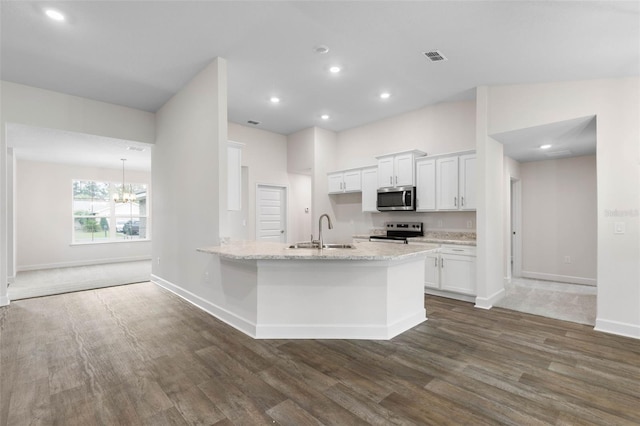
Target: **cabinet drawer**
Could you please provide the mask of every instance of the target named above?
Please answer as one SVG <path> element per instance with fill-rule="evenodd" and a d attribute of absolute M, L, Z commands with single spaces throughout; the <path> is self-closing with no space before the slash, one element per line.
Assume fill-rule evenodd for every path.
<path fill-rule="evenodd" d="M 476 256 L 476 247 L 472 246 L 445 245 L 442 245 L 440 252 L 443 254 L 453 254 L 457 255 Z"/>

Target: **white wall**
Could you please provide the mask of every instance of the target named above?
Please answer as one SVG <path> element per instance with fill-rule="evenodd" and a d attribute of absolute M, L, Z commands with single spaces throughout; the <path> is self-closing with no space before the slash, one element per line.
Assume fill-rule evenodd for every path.
<path fill-rule="evenodd" d="M 122 177 L 122 170 L 86 167 L 63 164 L 18 160 L 17 165 L 16 185 L 17 207 L 16 223 L 17 227 L 17 267 L 18 271 L 146 259 L 151 258 L 151 241 L 144 241 L 72 245 L 72 180 L 79 179 L 119 182 Z M 150 197 L 154 197 L 150 185 L 151 176 L 149 172 L 127 171 L 127 182 L 143 183 L 148 185 Z"/>
<path fill-rule="evenodd" d="M 597 126 L 597 282 L 598 288 L 596 329 L 640 338 L 640 164 L 640 78 L 633 78 L 492 87 L 487 90 L 487 127 L 484 138 L 488 135 L 596 114 Z M 496 184 L 485 183 L 481 197 L 494 192 L 502 193 L 504 186 L 502 181 Z M 625 234 L 614 234 L 614 225 L 617 221 L 625 225 Z M 504 271 L 503 259 L 496 258 L 487 261 Z M 479 253 L 490 248 L 482 239 L 479 228 Z M 490 230 L 503 234 L 505 225 L 501 222 Z M 479 137 L 478 145 L 484 144 L 483 137 Z"/>
<path fill-rule="evenodd" d="M 215 257 L 197 252 L 197 248 L 218 244 L 226 219 L 226 164 L 227 160 L 226 77 L 226 61 L 218 58 L 199 73 L 165 104 L 156 114 L 157 136 L 152 158 L 152 184 L 154 188 L 153 207 L 154 216 L 153 227 L 154 242 L 152 248 L 152 280 L 197 303 L 201 301 L 210 302 L 221 296 L 219 270 L 219 263 Z"/>
<path fill-rule="evenodd" d="M 312 210 L 313 214 L 312 221 L 312 227 L 315 238 L 318 238 L 318 219 L 323 214 L 329 214 L 332 218 L 336 218 L 332 203 L 328 195 L 328 186 L 327 173 L 335 170 L 337 162 L 337 156 L 338 149 L 337 134 L 331 131 L 315 127 L 313 128 L 314 158 L 314 165 L 312 177 L 313 189 L 313 193 Z M 327 241 L 330 241 L 331 234 L 325 234 Z M 335 233 L 339 233 L 337 228 Z"/>
<path fill-rule="evenodd" d="M 152 113 L 63 94 L 3 81 L 0 84 L 0 149 L 0 200 L 2 200 L 0 211 L 0 306 L 8 304 L 7 291 L 7 251 L 13 249 L 13 245 L 7 238 L 7 226 L 14 226 L 8 222 L 7 209 L 13 208 L 7 192 L 7 152 L 6 129 L 7 123 L 16 123 L 40 127 L 44 127 L 149 143 L 153 143 L 155 138 L 155 117 Z"/>
<path fill-rule="evenodd" d="M 424 151 L 429 155 L 448 153 L 475 149 L 475 101 L 462 101 L 438 104 L 341 132 L 337 134 L 337 159 L 336 168 L 343 169 L 373 165 L 377 164 L 376 156 L 400 151 L 416 149 Z"/>
<path fill-rule="evenodd" d="M 543 279 L 574 283 L 595 285 L 597 276 L 597 198 L 596 175 L 596 156 L 583 156 L 572 158 L 522 163 L 520 167 L 522 184 L 522 276 L 530 278 Z M 570 263 L 565 263 L 566 256 L 570 257 Z"/>
<path fill-rule="evenodd" d="M 234 123 L 228 123 L 228 139 L 245 144 L 242 154 L 242 166 L 247 167 L 248 177 L 248 202 L 246 214 L 247 218 L 246 234 L 249 240 L 254 240 L 256 235 L 256 184 L 267 184 L 289 186 L 289 177 L 287 171 L 287 137 L 283 135 Z M 289 234 L 291 229 L 289 223 Z"/>

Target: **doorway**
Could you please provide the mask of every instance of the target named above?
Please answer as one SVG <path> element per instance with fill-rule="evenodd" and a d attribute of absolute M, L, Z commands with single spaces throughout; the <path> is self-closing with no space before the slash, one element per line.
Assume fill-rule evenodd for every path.
<path fill-rule="evenodd" d="M 287 188 L 283 186 L 258 184 L 256 194 L 256 241 L 271 241 L 285 243 L 287 240 Z"/>
<path fill-rule="evenodd" d="M 150 280 L 150 263 L 151 243 L 150 234 L 151 208 L 151 145 L 139 142 L 109 138 L 94 135 L 9 123 L 6 130 L 8 157 L 11 161 L 12 178 L 8 189 L 12 202 L 8 207 L 11 251 L 8 255 L 11 283 L 8 289 L 8 297 L 13 300 Z"/>

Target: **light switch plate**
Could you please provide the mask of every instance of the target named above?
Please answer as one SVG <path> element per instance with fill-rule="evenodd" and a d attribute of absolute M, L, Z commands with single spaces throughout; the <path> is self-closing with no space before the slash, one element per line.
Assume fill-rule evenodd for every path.
<path fill-rule="evenodd" d="M 625 222 L 615 222 L 614 225 L 614 234 L 623 234 L 627 231 L 626 230 Z"/>

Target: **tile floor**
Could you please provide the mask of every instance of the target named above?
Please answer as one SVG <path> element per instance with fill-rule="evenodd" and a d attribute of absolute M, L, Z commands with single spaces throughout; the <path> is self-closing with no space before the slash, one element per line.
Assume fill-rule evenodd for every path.
<path fill-rule="evenodd" d="M 505 283 L 505 297 L 498 302 L 495 306 L 522 312 L 589 325 L 595 325 L 596 313 L 596 301 L 597 287 L 590 286 L 519 278 L 513 278 Z"/>
<path fill-rule="evenodd" d="M 15 300 L 98 288 L 141 282 L 149 281 L 151 272 L 151 260 L 127 262 L 41 270 L 18 272 L 15 281 L 8 287 L 8 295 L 10 300 Z"/>

